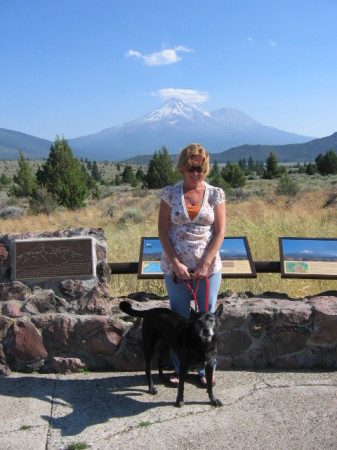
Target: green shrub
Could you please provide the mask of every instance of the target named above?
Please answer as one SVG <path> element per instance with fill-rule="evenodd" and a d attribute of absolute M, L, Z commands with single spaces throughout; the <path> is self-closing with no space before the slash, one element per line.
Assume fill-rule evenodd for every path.
<path fill-rule="evenodd" d="M 279 181 L 278 185 L 275 191 L 277 195 L 286 195 L 293 196 L 297 195 L 299 191 L 299 186 L 295 179 L 290 178 L 288 174 L 284 173 L 286 174 L 283 174 Z"/>
<path fill-rule="evenodd" d="M 3 219 L 18 218 L 24 216 L 26 213 L 25 209 L 20 207 L 10 206 L 9 206 L 0 210 L 0 218 Z"/>
<path fill-rule="evenodd" d="M 119 223 L 122 224 L 128 222 L 126 221 L 131 221 L 134 223 L 139 223 L 143 221 L 144 219 L 144 217 L 142 213 L 137 209 L 127 209 L 126 211 L 125 209 L 123 216 L 120 218 Z"/>
<path fill-rule="evenodd" d="M 216 174 L 209 179 L 209 183 L 213 186 L 221 188 L 228 193 L 231 189 L 230 185 L 226 182 L 220 173 L 214 173 Z"/>
<path fill-rule="evenodd" d="M 110 204 L 108 207 L 107 214 L 112 218 L 114 217 L 115 209 L 116 206 L 114 204 Z"/>
<path fill-rule="evenodd" d="M 228 198 L 229 200 L 234 201 L 243 201 L 249 198 L 250 197 L 250 193 L 240 188 L 239 188 L 231 190 L 228 194 L 227 192 Z"/>
<path fill-rule="evenodd" d="M 56 208 L 60 206 L 57 201 L 54 195 L 50 192 L 45 187 L 41 187 L 36 189 L 32 195 L 29 201 L 29 208 L 31 213 L 36 215 L 42 213 L 49 215 L 56 210 Z"/>

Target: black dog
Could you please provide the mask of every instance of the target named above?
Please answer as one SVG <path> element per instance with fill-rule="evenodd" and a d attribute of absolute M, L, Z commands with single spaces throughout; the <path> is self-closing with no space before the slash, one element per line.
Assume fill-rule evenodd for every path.
<path fill-rule="evenodd" d="M 142 311 L 133 309 L 130 303 L 123 301 L 119 305 L 121 310 L 131 316 L 143 318 L 142 331 L 143 346 L 146 365 L 146 373 L 150 394 L 156 394 L 157 390 L 153 383 L 151 371 L 151 363 L 156 343 L 160 340 L 163 340 L 166 348 L 170 347 L 177 355 L 180 363 L 178 393 L 176 401 L 176 406 L 180 407 L 184 405 L 184 382 L 188 369 L 195 367 L 203 367 L 205 364 L 205 372 L 207 384 L 207 390 L 211 404 L 214 406 L 222 406 L 222 402 L 213 396 L 212 378 L 217 349 L 217 337 L 216 333 L 219 320 L 223 310 L 222 304 L 218 307 L 215 313 L 198 313 L 191 309 L 191 315 L 190 319 L 186 319 L 177 313 L 167 308 L 156 308 Z M 164 351 L 163 347 L 158 359 L 158 366 L 159 374 L 163 377 L 162 367 Z"/>

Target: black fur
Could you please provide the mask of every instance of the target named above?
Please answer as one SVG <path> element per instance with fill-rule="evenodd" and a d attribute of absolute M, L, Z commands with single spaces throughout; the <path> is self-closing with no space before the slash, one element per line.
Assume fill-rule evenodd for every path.
<path fill-rule="evenodd" d="M 122 311 L 131 316 L 143 318 L 142 331 L 143 346 L 146 365 L 146 373 L 150 394 L 156 394 L 157 390 L 153 383 L 151 371 L 151 364 L 156 343 L 161 339 L 165 342 L 166 348 L 170 347 L 178 356 L 180 363 L 178 393 L 176 401 L 176 406 L 181 407 L 184 403 L 184 383 L 186 375 L 189 369 L 195 367 L 203 367 L 205 364 L 205 372 L 207 383 L 207 390 L 212 406 L 222 406 L 221 401 L 215 398 L 213 394 L 212 378 L 217 349 L 217 337 L 216 333 L 220 316 L 223 310 L 222 304 L 218 307 L 215 313 L 198 313 L 191 309 L 191 314 L 190 319 L 186 319 L 177 313 L 167 308 L 157 308 L 146 310 L 134 310 L 129 302 L 122 301 L 119 306 Z M 162 368 L 163 358 L 163 351 L 159 354 L 158 365 L 159 374 L 163 376 Z"/>

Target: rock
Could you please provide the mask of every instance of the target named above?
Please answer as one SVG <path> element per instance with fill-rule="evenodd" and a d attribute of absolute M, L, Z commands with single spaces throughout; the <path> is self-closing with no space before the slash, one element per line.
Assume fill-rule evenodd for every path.
<path fill-rule="evenodd" d="M 10 259 L 8 250 L 6 246 L 2 243 L 0 243 L 0 266 L 7 265 L 11 264 L 10 263 Z"/>
<path fill-rule="evenodd" d="M 107 257 L 107 251 L 106 246 L 101 246 L 103 245 L 96 244 L 96 251 L 97 261 L 102 262 L 102 261 L 106 261 Z"/>
<path fill-rule="evenodd" d="M 252 341 L 249 336 L 243 332 L 238 330 L 235 330 L 223 335 L 222 334 L 220 342 L 218 342 L 218 354 L 222 356 L 229 356 L 234 357 L 242 353 L 249 348 L 252 343 Z"/>
<path fill-rule="evenodd" d="M 281 327 L 273 330 L 269 330 L 266 335 L 262 340 L 262 346 L 267 349 L 270 354 L 280 355 L 284 355 L 294 353 L 304 349 L 310 337 L 310 332 L 304 328 L 296 327 Z"/>
<path fill-rule="evenodd" d="M 91 313 L 89 314 L 109 315 L 111 307 L 110 303 L 110 299 L 109 288 L 103 285 L 97 285 L 87 294 L 86 298 L 80 300 L 80 306 L 78 312 L 80 314 L 86 314 Z"/>
<path fill-rule="evenodd" d="M 22 317 L 25 313 L 21 311 L 22 305 L 23 307 L 22 302 L 21 302 L 14 300 L 10 300 L 12 301 L 5 302 L 2 309 L 2 314 L 9 317 L 14 318 Z"/>
<path fill-rule="evenodd" d="M 312 336 L 310 342 L 313 345 L 318 345 L 325 346 L 337 343 L 337 312 L 335 307 L 332 307 L 328 304 L 321 303 L 314 306 L 314 326 Z"/>
<path fill-rule="evenodd" d="M 0 282 L 8 282 L 10 278 L 10 266 L 11 268 L 10 260 L 10 256 L 7 248 L 4 244 L 0 242 Z"/>
<path fill-rule="evenodd" d="M 233 367 L 243 369 L 247 369 L 252 368 L 261 369 L 267 367 L 269 363 L 269 356 L 267 352 L 263 349 L 253 349 L 243 353 L 233 358 Z"/>
<path fill-rule="evenodd" d="M 52 289 L 42 289 L 38 287 L 35 287 L 32 293 L 29 297 L 24 303 L 22 310 L 32 315 L 38 314 L 42 314 L 48 312 L 57 312 L 61 311 L 62 307 L 62 302 L 56 296 Z"/>
<path fill-rule="evenodd" d="M 86 296 L 89 291 L 89 289 L 85 282 L 81 280 L 75 280 L 70 279 L 66 280 L 60 281 L 58 285 L 61 293 L 67 297 L 71 299 L 80 299 Z"/>
<path fill-rule="evenodd" d="M 35 370 L 39 370 L 43 365 L 48 355 L 48 353 L 43 343 L 42 338 L 38 331 L 32 323 L 26 320 L 18 319 L 8 331 L 8 342 L 5 351 L 8 362 L 9 361 L 9 365 L 12 369 L 27 372 L 31 372 Z"/>
<path fill-rule="evenodd" d="M 121 340 L 124 330 L 123 324 L 120 322 L 107 317 L 92 317 L 82 320 L 81 318 L 77 323 L 75 329 L 79 337 L 79 348 L 92 356 L 101 355 L 111 356 L 115 352 Z"/>
<path fill-rule="evenodd" d="M 18 281 L 13 281 L 15 282 L 1 283 L 0 284 L 0 298 L 2 301 L 15 300 L 23 301 L 27 299 L 29 296 L 31 292 L 28 286 L 23 283 Z"/>
<path fill-rule="evenodd" d="M 312 312 L 311 308 L 306 305 L 302 305 L 304 306 L 298 306 L 294 308 L 285 308 L 280 311 L 280 315 L 281 319 L 288 323 L 295 324 L 307 324 L 311 321 L 312 317 Z"/>
<path fill-rule="evenodd" d="M 272 363 L 273 367 L 280 369 L 291 370 L 295 370 L 300 368 L 301 366 L 300 360 L 297 355 L 291 354 L 292 355 L 277 356 L 273 358 L 272 359 Z"/>
<path fill-rule="evenodd" d="M 2 316 L 0 316 L 0 341 L 2 341 L 5 337 L 7 334 L 7 332 L 12 323 L 13 322 L 9 319 Z"/>
<path fill-rule="evenodd" d="M 5 355 L 2 345 L 0 345 L 0 375 L 8 376 L 11 372 L 7 364 Z"/>
<path fill-rule="evenodd" d="M 81 369 L 85 368 L 86 367 L 84 362 L 82 362 L 80 358 L 63 357 L 59 357 L 55 356 L 51 358 L 51 366 L 53 370 L 57 373 L 66 373 L 77 372 Z"/>
<path fill-rule="evenodd" d="M 251 312 L 249 316 L 249 330 L 252 336 L 257 337 L 261 336 L 266 330 L 270 329 L 273 323 L 274 319 L 274 315 L 273 311 L 268 309 L 263 309 L 265 310 L 255 312 Z"/>
<path fill-rule="evenodd" d="M 135 322 L 134 326 L 130 328 L 130 322 L 129 325 L 129 332 L 125 335 L 120 344 L 117 350 L 108 360 L 109 363 L 114 370 L 128 371 L 133 370 L 145 370 L 145 363 L 142 345 L 141 334 L 141 320 L 137 319 Z"/>
<path fill-rule="evenodd" d="M 7 376 L 9 376 L 11 373 L 11 371 L 8 366 L 0 363 L 0 375 Z"/>
<path fill-rule="evenodd" d="M 98 265 L 97 263 L 96 272 L 99 279 L 100 283 L 107 285 L 110 284 L 111 278 L 111 269 L 108 263 L 101 261 Z"/>
<path fill-rule="evenodd" d="M 61 315 L 55 317 L 43 331 L 43 337 L 47 347 L 49 351 L 54 352 L 70 353 L 74 353 L 78 352 L 79 348 L 77 344 L 77 339 L 75 329 L 75 319 L 71 317 Z"/>
<path fill-rule="evenodd" d="M 231 331 L 232 329 L 239 328 L 243 325 L 246 319 L 247 315 L 246 311 L 238 308 L 233 305 L 230 306 L 224 305 L 224 309 L 221 320 L 219 331 L 220 336 L 224 331 Z"/>

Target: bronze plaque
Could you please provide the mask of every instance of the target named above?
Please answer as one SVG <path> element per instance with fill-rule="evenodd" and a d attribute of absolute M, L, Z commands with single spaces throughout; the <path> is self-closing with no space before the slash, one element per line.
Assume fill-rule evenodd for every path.
<path fill-rule="evenodd" d="M 92 239 L 88 238 L 82 239 L 57 239 L 35 240 L 16 241 L 14 244 L 14 253 L 13 276 L 14 280 L 43 279 L 59 278 L 63 279 L 81 277 L 94 277 L 92 247 Z"/>

